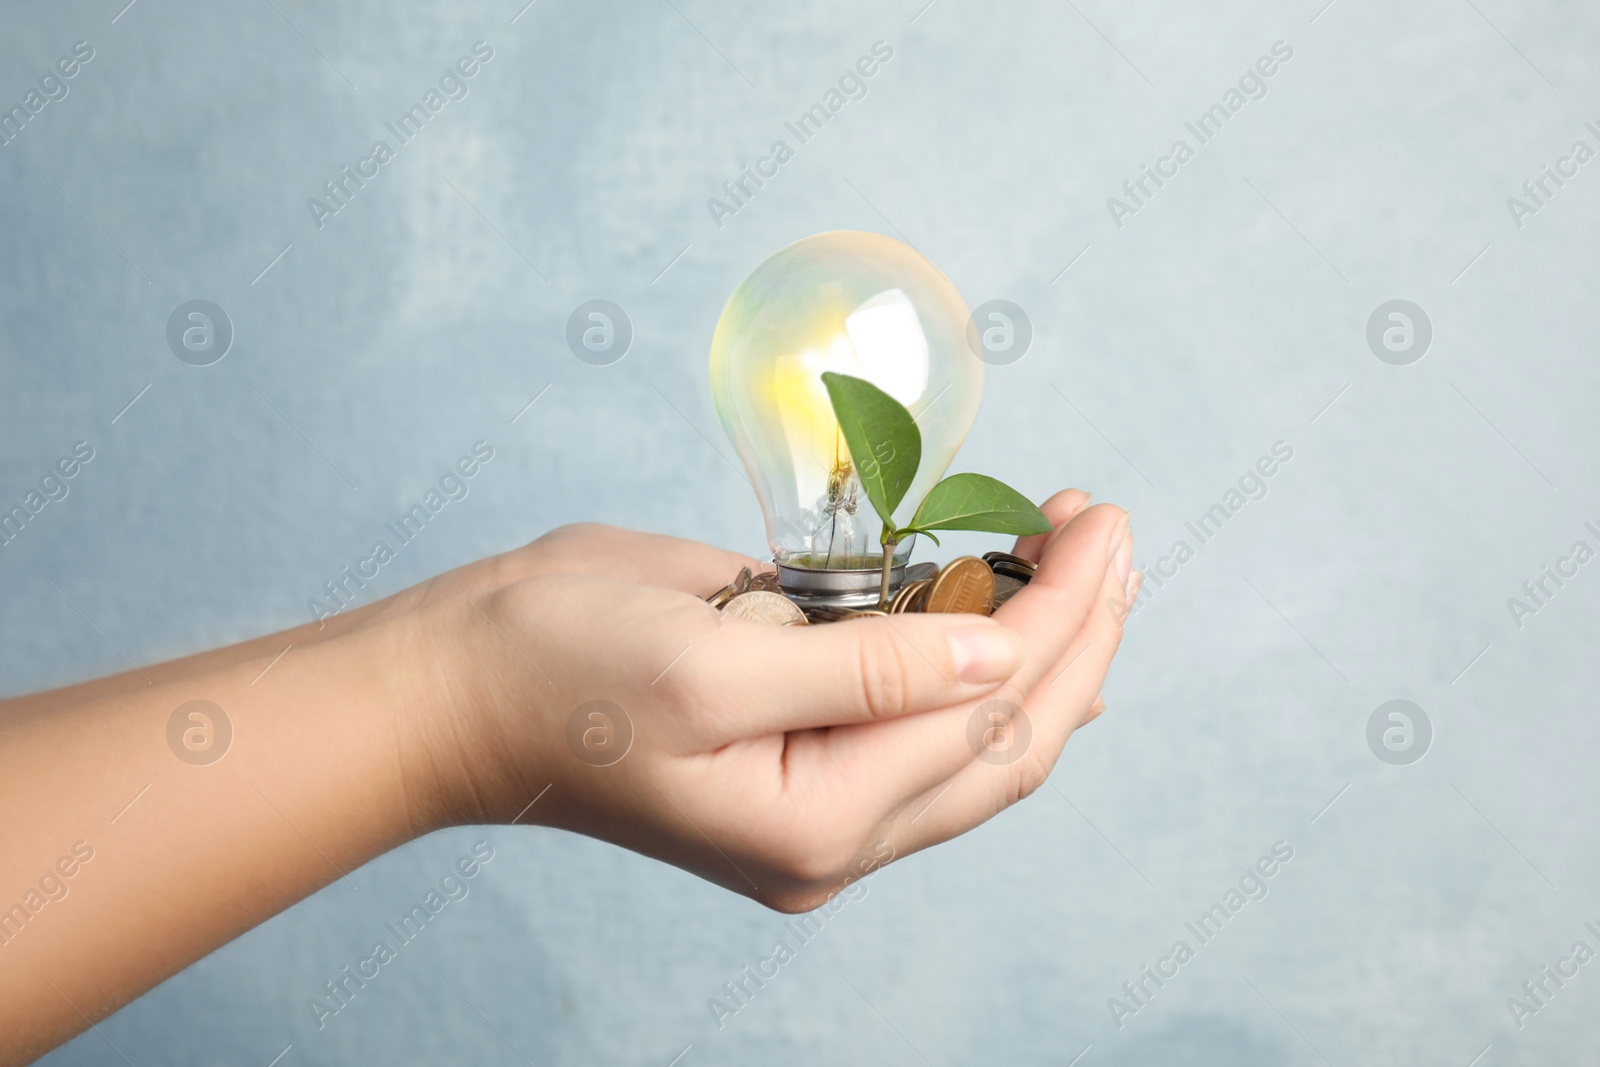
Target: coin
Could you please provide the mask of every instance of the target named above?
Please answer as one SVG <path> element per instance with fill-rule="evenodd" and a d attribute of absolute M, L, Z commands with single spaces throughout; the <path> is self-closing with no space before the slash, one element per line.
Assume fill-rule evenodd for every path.
<path fill-rule="evenodd" d="M 908 583 L 901 586 L 890 603 L 888 611 L 891 614 L 903 613 L 910 593 L 915 583 Z"/>
<path fill-rule="evenodd" d="M 916 606 L 932 583 L 932 579 L 924 579 L 903 585 L 891 603 L 888 614 L 899 614 L 920 609 Z"/>
<path fill-rule="evenodd" d="M 916 587 L 909 596 L 905 610 L 912 613 L 925 611 L 928 594 L 934 582 L 934 578 L 929 578 L 916 583 Z"/>
<path fill-rule="evenodd" d="M 781 592 L 776 571 L 768 571 L 755 574 L 748 583 L 745 591 L 760 591 Z"/>
<path fill-rule="evenodd" d="M 706 598 L 707 602 L 719 609 L 723 607 L 734 597 L 748 590 L 751 584 L 752 572 L 749 567 L 744 567 L 731 583 Z"/>
<path fill-rule="evenodd" d="M 1027 584 L 1019 579 L 1007 575 L 996 573 L 995 578 L 995 590 L 993 603 L 996 610 L 1006 602 Z"/>
<path fill-rule="evenodd" d="M 1031 573 L 1037 570 L 1037 564 L 1030 560 L 1010 553 L 995 551 L 984 553 L 982 560 L 998 571 L 996 564 L 1004 563 Z"/>
<path fill-rule="evenodd" d="M 1037 572 L 1037 564 L 1030 560 L 1010 553 L 994 551 L 983 554 L 983 560 L 987 562 L 997 578 L 1003 577 L 1026 585 Z M 1014 595 L 1015 590 L 1011 590 L 1006 596 Z M 1003 601 L 997 601 L 996 608 Z"/>
<path fill-rule="evenodd" d="M 808 621 L 803 611 L 782 594 L 761 590 L 742 593 L 732 598 L 722 609 L 725 615 L 778 625 L 806 625 Z"/>
<path fill-rule="evenodd" d="M 968 556 L 953 560 L 943 568 L 928 592 L 924 610 L 933 613 L 958 613 L 989 614 L 995 589 L 994 574 L 986 563 L 980 559 Z"/>
<path fill-rule="evenodd" d="M 908 584 L 932 578 L 938 574 L 939 566 L 931 561 L 908 565 L 905 572 L 904 583 Z"/>
<path fill-rule="evenodd" d="M 866 617 L 883 617 L 886 613 L 876 609 L 856 609 L 826 606 L 807 608 L 805 612 L 809 620 L 815 623 L 834 622 Z"/>
<path fill-rule="evenodd" d="M 997 562 L 990 565 L 996 576 L 1006 576 L 1015 579 L 1027 585 L 1035 575 L 1036 571 L 1020 568 L 1007 562 Z"/>

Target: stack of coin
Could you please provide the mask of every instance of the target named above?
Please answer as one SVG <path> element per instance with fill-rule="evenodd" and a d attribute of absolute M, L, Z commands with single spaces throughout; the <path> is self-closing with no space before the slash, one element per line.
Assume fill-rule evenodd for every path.
<path fill-rule="evenodd" d="M 1030 581 L 1037 569 L 1037 564 L 1020 556 L 998 551 L 985 553 L 982 558 L 991 568 L 995 577 L 995 609 L 999 607 Z"/>
<path fill-rule="evenodd" d="M 888 614 L 900 614 L 912 611 L 921 611 L 929 588 L 933 584 L 934 576 L 904 583 L 892 600 L 888 610 Z"/>
<path fill-rule="evenodd" d="M 751 568 L 747 567 L 741 569 L 737 576 L 726 586 L 706 598 L 707 602 L 719 610 L 723 609 L 730 600 L 743 593 L 749 591 L 754 576 Z"/>
<path fill-rule="evenodd" d="M 865 617 L 883 617 L 886 613 L 875 608 L 867 609 L 856 609 L 839 607 L 817 606 L 812 606 L 805 609 L 804 613 L 810 622 L 817 623 L 832 622 Z"/>
<path fill-rule="evenodd" d="M 806 625 L 809 621 L 803 611 L 793 602 L 779 592 L 776 571 L 756 574 L 748 567 L 744 567 L 732 582 L 707 598 L 708 603 L 729 616 L 782 625 Z"/>
<path fill-rule="evenodd" d="M 991 614 L 1030 581 L 1038 566 L 1023 557 L 1003 552 L 988 552 L 982 558 L 963 556 L 941 567 L 928 562 L 907 566 L 905 580 L 886 612 L 875 608 L 863 610 L 813 606 L 803 610 L 779 591 L 775 572 L 754 573 L 745 567 L 730 584 L 706 599 L 725 614 L 783 625 L 835 622 L 856 618 L 911 613 L 954 613 Z"/>

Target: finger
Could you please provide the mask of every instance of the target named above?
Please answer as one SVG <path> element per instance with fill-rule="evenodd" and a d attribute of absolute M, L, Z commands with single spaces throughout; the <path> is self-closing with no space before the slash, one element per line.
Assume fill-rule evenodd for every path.
<path fill-rule="evenodd" d="M 1120 610 L 1122 624 L 1126 626 L 1126 620 L 1136 602 L 1143 579 L 1142 572 L 1132 571 L 1129 579 L 1124 588 L 1123 606 Z M 1105 711 L 1107 706 L 1103 698 L 1103 693 L 1097 691 L 1091 705 L 1082 718 L 1078 728 L 1082 728 L 1095 720 Z"/>
<path fill-rule="evenodd" d="M 790 750 L 786 763 L 791 772 L 806 772 L 830 794 L 851 796 L 852 807 L 875 823 L 905 806 L 908 801 L 950 781 L 976 758 L 969 733 L 974 715 L 997 697 L 998 690 L 991 691 L 935 710 L 890 721 L 837 726 L 830 729 L 790 735 Z"/>
<path fill-rule="evenodd" d="M 1036 693 L 1049 690 L 1072 663 L 1069 657 L 1093 648 L 1096 616 L 1111 609 L 1096 605 L 1114 593 L 1120 605 L 1123 587 L 1117 561 L 1132 557 L 1127 538 L 1108 564 L 1097 527 L 1088 526 L 1071 534 L 1078 544 L 1088 543 L 1092 558 L 1100 561 L 1098 579 L 1092 566 L 1082 565 L 1071 573 L 1075 585 L 1063 599 L 1074 606 L 1054 614 L 1041 612 L 1050 628 L 1061 627 L 1061 633 L 1024 633 L 1021 637 L 1043 651 L 1060 646 L 1062 654 L 1052 655 L 1047 666 L 1027 662 L 1000 688 L 925 714 L 829 733 L 828 756 L 854 796 L 861 797 L 864 805 L 886 811 L 945 781 L 984 755 L 983 743 L 992 726 L 985 708 L 1009 717 L 1010 709 L 1029 706 Z M 1081 717 L 1075 713 L 1065 732 L 1047 730 L 1040 744 L 1059 748 Z M 1061 700 L 1042 704 L 1030 715 L 1061 719 Z M 1079 675 L 1109 664 L 1110 650 L 1101 663 L 1091 654 Z M 1063 685 L 1059 691 L 1069 705 L 1076 697 L 1076 687 Z M 1084 712 L 1091 701 L 1083 700 L 1076 712 Z M 1081 601 L 1081 621 L 1072 622 Z M 1071 552 L 1074 546 L 1063 543 L 1061 552 Z M 1060 569 L 1052 563 L 1052 575 Z"/>
<path fill-rule="evenodd" d="M 1014 554 L 1037 563 L 1048 540 L 1067 523 L 1089 504 L 1092 494 L 1078 489 L 1066 489 L 1056 493 L 1041 506 L 1041 510 L 1053 526 L 1053 530 L 1046 534 L 1028 535 L 1018 538 L 1012 550 Z"/>
<path fill-rule="evenodd" d="M 1126 511 L 1104 504 L 1084 509 L 1059 530 L 1047 547 L 1032 580 L 996 612 L 994 618 L 1022 636 L 1025 654 L 1024 664 L 1010 682 L 1020 700 L 1057 661 L 1084 624 L 1105 576 L 1121 556 L 1131 552 Z"/>
<path fill-rule="evenodd" d="M 1024 781 L 1035 770 L 1040 781 L 1049 774 L 1072 732 L 1084 724 L 1097 702 L 1111 664 L 1119 648 L 1131 600 L 1126 586 L 1114 571 L 1107 574 L 1097 603 L 1056 669 L 1030 692 L 1021 704 L 1030 721 L 1031 743 L 1025 758 L 1038 766 L 1017 768 Z"/>
<path fill-rule="evenodd" d="M 1010 731 L 987 759 L 976 759 L 955 773 L 947 783 L 938 783 L 907 804 L 891 821 L 896 849 L 905 853 L 925 848 L 970 830 L 1043 785 L 1073 731 L 1087 720 L 1120 642 L 1128 602 L 1125 587 L 1110 573 L 1101 589 L 1102 602 L 1095 608 L 1056 676 L 1036 687 L 1022 704 L 1023 717 L 1004 708 Z"/>
<path fill-rule="evenodd" d="M 974 759 L 965 739 L 966 722 L 983 698 L 885 723 L 863 723 L 787 734 L 781 761 L 785 780 L 794 786 L 798 796 L 848 798 L 848 810 L 863 834 L 895 814 L 913 799 L 947 783 Z"/>
<path fill-rule="evenodd" d="M 867 772 L 852 779 L 853 792 L 870 791 L 884 811 L 957 772 L 976 757 L 967 733 L 979 696 L 1016 702 L 1021 700 L 1057 661 L 1082 627 L 1102 583 L 1113 570 L 1117 554 L 1109 548 L 1125 527 L 1126 514 L 1106 505 L 1079 513 L 1062 528 L 1034 579 L 995 616 L 1018 634 L 1026 654 L 1022 665 L 999 687 L 977 695 L 946 691 L 943 705 L 930 713 L 876 723 L 876 728 L 830 739 L 830 755 L 842 761 L 841 774 L 864 766 Z M 925 615 L 900 615 L 883 621 L 899 626 L 936 617 Z"/>
<path fill-rule="evenodd" d="M 1022 658 L 1022 643 L 1014 632 L 987 617 L 961 614 L 920 614 L 855 620 L 815 626 L 777 627 L 736 618 L 723 618 L 721 628 L 700 653 L 686 656 L 677 684 L 691 692 L 716 693 L 727 714 L 713 728 L 728 739 L 785 731 L 891 720 L 955 704 L 985 694 L 1016 673 Z"/>

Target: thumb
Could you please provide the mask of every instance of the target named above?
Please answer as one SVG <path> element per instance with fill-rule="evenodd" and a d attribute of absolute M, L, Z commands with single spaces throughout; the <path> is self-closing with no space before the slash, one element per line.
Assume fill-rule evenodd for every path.
<path fill-rule="evenodd" d="M 741 695 L 750 716 L 746 736 L 784 731 L 878 721 L 944 707 L 979 697 L 1012 676 L 1022 663 L 1023 644 L 1013 632 L 988 617 L 969 614 L 915 614 L 857 619 L 813 626 L 775 627 L 740 619 L 726 619 L 718 639 L 719 682 Z"/>

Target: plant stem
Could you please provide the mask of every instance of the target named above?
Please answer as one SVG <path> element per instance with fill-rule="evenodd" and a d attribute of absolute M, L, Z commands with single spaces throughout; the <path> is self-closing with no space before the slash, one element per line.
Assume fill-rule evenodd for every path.
<path fill-rule="evenodd" d="M 886 522 L 881 540 L 883 551 L 883 561 L 880 591 L 880 599 L 878 610 L 888 611 L 890 604 L 890 587 L 894 550 L 899 540 L 890 527 Z"/>

